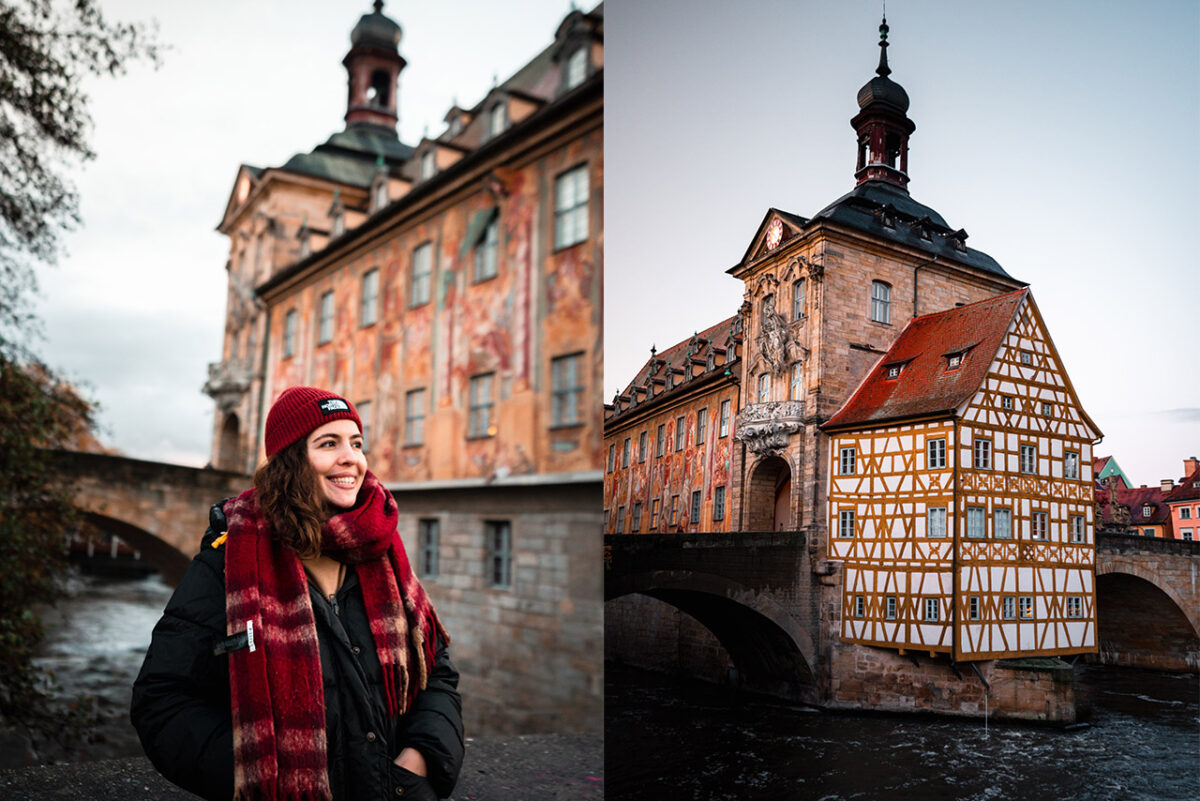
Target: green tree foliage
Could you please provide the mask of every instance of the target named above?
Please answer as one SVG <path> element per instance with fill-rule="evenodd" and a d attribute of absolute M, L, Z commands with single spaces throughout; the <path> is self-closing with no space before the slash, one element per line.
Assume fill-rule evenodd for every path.
<path fill-rule="evenodd" d="M 97 0 L 0 0 L 0 718 L 45 731 L 51 720 L 40 676 L 31 663 L 43 633 L 35 605 L 55 600 L 59 592 L 58 575 L 65 560 L 64 535 L 73 523 L 70 489 L 57 480 L 40 449 L 67 446 L 91 432 L 92 407 L 32 355 L 32 301 L 37 289 L 35 268 L 58 260 L 62 234 L 80 223 L 78 196 L 69 171 L 95 156 L 88 144 L 91 122 L 82 81 L 86 76 L 120 75 L 131 60 L 146 58 L 157 63 L 157 46 L 142 26 L 109 22 L 101 13 Z"/>
<path fill-rule="evenodd" d="M 61 234 L 80 223 L 78 196 L 66 170 L 95 156 L 88 143 L 91 120 L 81 79 L 87 75 L 121 75 L 131 60 L 145 57 L 157 63 L 158 47 L 142 25 L 113 23 L 103 17 L 96 0 L 0 0 L 0 346 L 9 345 L 34 323 L 28 307 L 36 290 L 35 264 L 55 262 L 61 251 Z"/>

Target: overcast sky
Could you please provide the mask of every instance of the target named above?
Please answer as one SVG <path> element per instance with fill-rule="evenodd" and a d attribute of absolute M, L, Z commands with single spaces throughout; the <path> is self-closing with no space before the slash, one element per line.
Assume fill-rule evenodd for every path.
<path fill-rule="evenodd" d="M 928 2 L 893 0 L 888 4 L 890 77 L 906 88 L 916 129 L 910 141 L 911 195 L 969 233 L 969 245 L 990 254 L 1013 276 L 1029 283 L 1082 404 L 1105 435 L 1096 452 L 1114 455 L 1135 485 L 1181 475 L 1183 457 L 1200 454 L 1200 361 L 1194 344 L 1200 301 L 1196 239 L 1200 222 L 1200 4 L 1196 0 L 1101 2 Z M 632 378 L 655 344 L 661 350 L 736 312 L 743 287 L 724 271 L 739 261 L 769 206 L 809 217 L 853 187 L 855 95 L 877 67 L 880 1 L 606 2 L 605 401 Z"/>
<path fill-rule="evenodd" d="M 43 300 L 39 305 L 48 339 L 37 348 L 45 360 L 82 385 L 101 405 L 102 441 L 133 457 L 200 466 L 209 460 L 214 402 L 200 391 L 207 377 L 207 363 L 220 360 L 225 308 L 227 239 L 215 231 L 241 163 L 271 167 L 315 146 L 344 126 L 346 74 L 341 62 L 349 47 L 349 34 L 361 14 L 371 12 L 371 0 L 208 0 L 188 3 L 153 0 L 101 0 L 102 10 L 115 21 L 158 20 L 161 41 L 171 47 L 158 70 L 138 64 L 124 78 L 88 81 L 94 125 L 92 144 L 99 157 L 77 175 L 85 226 L 67 238 L 68 255 L 58 267 L 40 271 Z M 434 136 L 443 129 L 442 117 L 454 102 L 469 107 L 483 98 L 495 79 L 504 80 L 551 42 L 558 24 L 571 8 L 570 0 L 523 0 L 518 4 L 470 0 L 423 2 L 390 0 L 383 10 L 404 29 L 399 51 L 409 61 L 400 78 L 400 130 L 403 141 L 414 145 L 427 127 Z"/>

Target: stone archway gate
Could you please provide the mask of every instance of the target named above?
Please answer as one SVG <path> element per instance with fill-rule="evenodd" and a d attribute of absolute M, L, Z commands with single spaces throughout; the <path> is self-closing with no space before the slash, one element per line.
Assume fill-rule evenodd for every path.
<path fill-rule="evenodd" d="M 192 556 L 197 552 L 208 521 L 208 510 L 213 503 L 239 493 L 250 485 L 250 477 L 237 473 L 132 459 L 113 455 L 56 450 L 42 451 L 65 483 L 73 485 L 75 504 L 87 521 L 103 531 L 119 536 L 132 546 L 144 552 L 169 582 L 177 581 Z"/>

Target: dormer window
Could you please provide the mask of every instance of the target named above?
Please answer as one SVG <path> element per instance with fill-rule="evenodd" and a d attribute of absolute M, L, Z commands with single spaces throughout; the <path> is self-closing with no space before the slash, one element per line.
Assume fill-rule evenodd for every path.
<path fill-rule="evenodd" d="M 448 129 L 448 136 L 451 137 L 457 136 L 463 129 L 463 122 L 461 116 L 455 116 L 450 122 Z"/>
<path fill-rule="evenodd" d="M 501 134 L 504 130 L 507 122 L 506 107 L 504 103 L 498 103 L 492 107 L 489 113 L 488 120 L 488 130 L 489 138 L 493 138 Z"/>
<path fill-rule="evenodd" d="M 902 371 L 903 365 L 899 364 L 894 364 L 886 366 L 886 379 L 891 380 L 898 379 Z"/>
<path fill-rule="evenodd" d="M 1142 514 L 1144 517 L 1148 517 L 1152 515 L 1153 511 L 1153 507 L 1147 504 L 1143 506 L 1142 510 Z"/>
<path fill-rule="evenodd" d="M 345 231 L 345 216 L 343 210 L 339 209 L 334 214 L 332 221 L 331 232 L 331 238 L 336 238 L 342 235 Z"/>
<path fill-rule="evenodd" d="M 431 148 L 422 154 L 420 162 L 420 180 L 426 180 L 432 177 L 436 172 L 436 151 Z"/>
<path fill-rule="evenodd" d="M 946 370 L 947 372 L 956 370 L 961 367 L 964 356 L 963 352 L 951 354 L 947 356 L 947 365 Z"/>
<path fill-rule="evenodd" d="M 573 89 L 583 83 L 586 77 L 587 71 L 587 46 L 581 46 L 572 53 L 567 62 L 566 67 L 566 75 L 565 86 L 567 90 Z"/>

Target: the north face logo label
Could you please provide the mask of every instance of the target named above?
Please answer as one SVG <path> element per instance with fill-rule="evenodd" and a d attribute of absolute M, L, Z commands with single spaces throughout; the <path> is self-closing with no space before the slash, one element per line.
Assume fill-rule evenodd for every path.
<path fill-rule="evenodd" d="M 349 411 L 349 406 L 346 401 L 336 398 L 328 398 L 318 402 L 318 405 L 323 415 L 328 415 L 339 412 Z"/>

